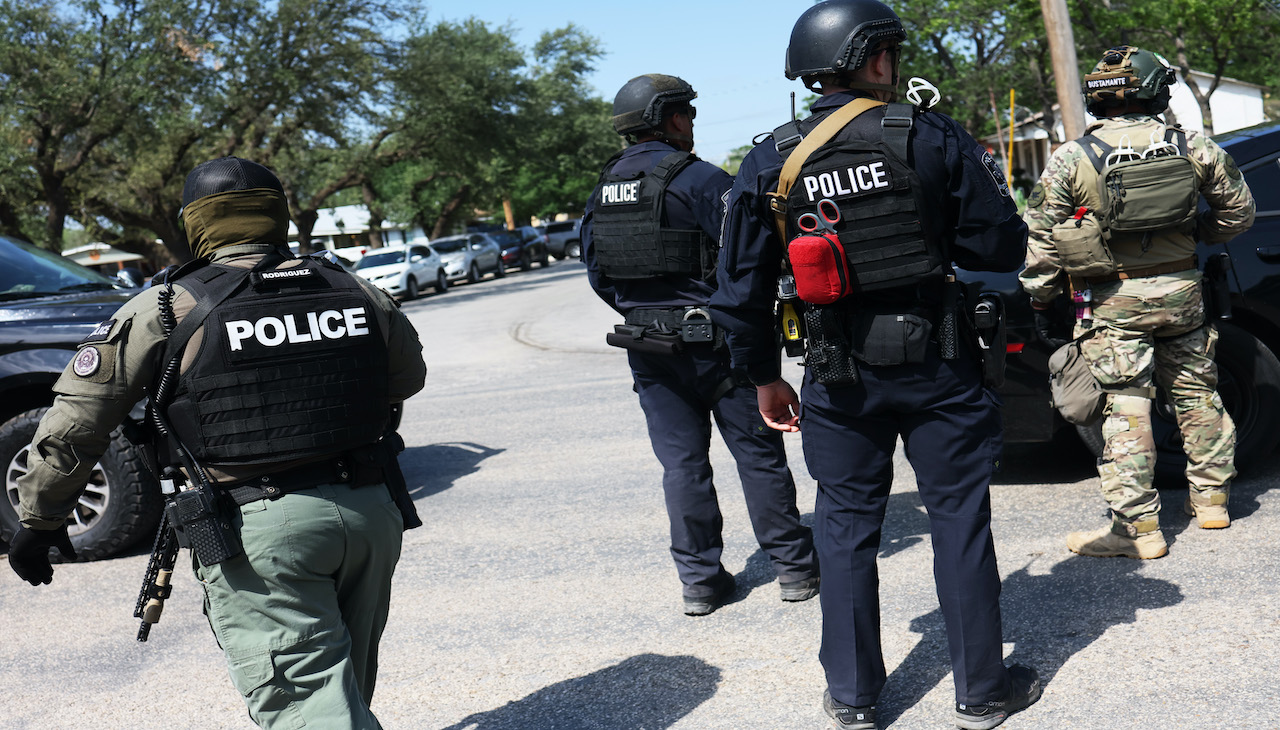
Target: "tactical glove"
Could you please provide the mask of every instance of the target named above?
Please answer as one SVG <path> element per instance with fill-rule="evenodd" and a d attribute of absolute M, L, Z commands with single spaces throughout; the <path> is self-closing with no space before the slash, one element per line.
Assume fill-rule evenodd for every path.
<path fill-rule="evenodd" d="M 66 560 L 74 560 L 77 556 L 64 525 L 57 530 L 32 530 L 25 527 L 20 528 L 10 542 L 9 563 L 18 576 L 32 585 L 49 584 L 52 579 L 53 571 L 49 556 L 49 549 L 56 548 Z"/>
<path fill-rule="evenodd" d="M 1070 341 L 1053 335 L 1054 324 L 1049 312 L 1046 310 L 1034 309 L 1034 323 L 1036 331 L 1042 340 L 1052 348 L 1056 350 Z"/>

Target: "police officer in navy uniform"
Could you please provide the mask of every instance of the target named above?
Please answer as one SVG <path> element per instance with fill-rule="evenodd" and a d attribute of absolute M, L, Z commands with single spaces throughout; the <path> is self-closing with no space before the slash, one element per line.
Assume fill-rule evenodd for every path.
<path fill-rule="evenodd" d="M 627 349 L 636 390 L 647 421 L 652 447 L 664 470 L 663 486 L 671 530 L 671 550 L 683 588 L 684 612 L 690 616 L 711 613 L 734 593 L 735 580 L 722 564 L 722 524 L 709 457 L 712 416 L 736 462 L 757 541 L 771 560 L 784 601 L 805 601 L 818 593 L 819 579 L 810 530 L 799 522 L 794 483 L 780 434 L 765 427 L 756 408 L 755 388 L 732 372 L 722 334 L 711 325 L 706 306 L 715 286 L 715 260 L 725 195 L 732 184 L 732 176 L 692 155 L 695 90 L 679 77 L 649 73 L 631 80 L 618 92 L 613 107 L 613 127 L 631 143 L 605 164 L 600 183 L 587 204 L 582 225 L 583 257 L 591 284 L 599 296 L 626 318 L 608 340 Z"/>
<path fill-rule="evenodd" d="M 23 526 L 12 541 L 9 563 L 31 585 L 51 582 L 50 548 L 75 558 L 65 524 L 96 461 L 131 408 L 146 395 L 161 433 L 157 449 L 162 464 L 185 468 L 183 473 L 163 472 L 181 486 L 203 478 L 213 485 L 218 521 L 232 534 L 221 544 L 232 545 L 213 560 L 190 524 L 194 571 L 205 594 L 205 612 L 252 719 L 263 728 L 327 727 L 365 730 L 381 727 L 369 707 L 403 528 L 420 525 L 404 490 L 394 456 L 404 445 L 391 430 L 391 408 L 422 389 L 426 370 L 417 333 L 387 294 L 332 264 L 293 256 L 287 246 L 288 208 L 281 183 L 267 167 L 228 156 L 196 166 L 186 179 L 180 216 L 195 259 L 129 301 L 85 340 L 54 388 L 57 397 L 36 431 L 27 472 L 19 482 Z M 192 459 L 173 458 L 180 446 Z"/>
<path fill-rule="evenodd" d="M 1031 667 L 1003 664 L 999 577 L 991 532 L 989 484 L 1003 435 L 998 406 L 985 384 L 972 327 L 951 314 L 972 310 L 975 302 L 958 301 L 951 264 L 974 270 L 1015 271 L 1022 263 L 1027 233 L 995 162 L 952 118 L 903 104 L 883 105 L 897 97 L 899 49 L 906 36 L 898 15 L 877 0 L 828 0 L 806 10 L 794 26 L 786 56 L 786 73 L 820 95 L 806 120 L 782 126 L 745 156 L 729 198 L 717 292 L 712 296 L 713 320 L 726 328 L 734 362 L 743 365 L 757 389 L 761 414 L 773 428 L 802 432 L 806 461 L 818 487 L 814 534 L 823 573 L 821 661 L 828 683 L 823 706 L 837 728 L 875 728 L 875 706 L 887 677 L 881 652 L 877 557 L 892 480 L 892 458 L 900 437 L 917 478 L 919 495 L 930 516 L 937 593 L 946 625 L 957 701 L 954 720 L 961 728 L 991 728 L 1040 697 L 1039 677 Z M 801 295 L 808 348 L 800 399 L 781 375 L 775 323 L 775 294 L 790 275 Z M 798 155 L 803 162 L 788 193 L 778 198 L 784 165 Z M 810 230 L 835 219 L 831 236 L 803 239 L 800 216 L 811 214 Z M 823 295 L 846 267 L 847 286 L 833 302 Z M 844 252 L 822 259 L 815 242 L 834 250 L 837 237 Z M 822 142 L 812 150 L 802 140 L 811 136 Z M 843 123 L 844 108 L 862 111 Z"/>

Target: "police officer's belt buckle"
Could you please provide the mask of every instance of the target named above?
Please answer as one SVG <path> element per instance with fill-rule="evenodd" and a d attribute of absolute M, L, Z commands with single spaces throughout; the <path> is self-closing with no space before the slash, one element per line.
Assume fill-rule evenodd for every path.
<path fill-rule="evenodd" d="M 690 308 L 684 312 L 681 325 L 681 339 L 686 342 L 712 342 L 714 337 L 713 326 L 708 312 L 702 308 Z"/>

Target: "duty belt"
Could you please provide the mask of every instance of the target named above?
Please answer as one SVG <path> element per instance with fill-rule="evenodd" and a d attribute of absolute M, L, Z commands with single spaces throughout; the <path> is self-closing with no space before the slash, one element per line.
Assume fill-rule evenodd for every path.
<path fill-rule="evenodd" d="M 1142 278 L 1166 274 L 1177 273 L 1197 268 L 1196 260 L 1193 256 L 1184 259 L 1148 267 L 1122 270 L 1108 275 L 1087 278 L 1087 283 L 1091 285 L 1129 279 Z"/>
<path fill-rule="evenodd" d="M 345 455 L 337 458 L 314 462 L 247 480 L 218 486 L 220 490 L 225 491 L 238 506 L 262 499 L 276 499 L 288 493 L 310 488 L 321 484 L 344 483 L 357 487 L 383 482 L 382 469 L 353 468 L 352 459 Z"/>
<path fill-rule="evenodd" d="M 716 329 L 712 323 L 708 311 L 701 307 L 671 308 L 636 308 L 627 313 L 625 319 L 627 325 L 652 328 L 664 333 L 679 334 L 684 342 L 713 342 L 716 338 Z"/>

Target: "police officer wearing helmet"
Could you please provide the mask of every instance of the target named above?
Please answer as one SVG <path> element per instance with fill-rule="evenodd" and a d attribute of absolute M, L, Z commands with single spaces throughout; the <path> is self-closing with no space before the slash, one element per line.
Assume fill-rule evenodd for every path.
<path fill-rule="evenodd" d="M 671 551 L 683 589 L 684 612 L 690 616 L 711 613 L 734 593 L 734 578 L 722 565 L 722 517 L 717 501 L 709 455 L 712 416 L 735 460 L 756 537 L 774 567 L 783 601 L 805 601 L 818 593 L 819 579 L 810 530 L 800 524 L 794 483 L 780 434 L 765 428 L 755 408 L 755 388 L 732 372 L 722 333 L 712 325 L 706 306 L 715 286 L 716 247 L 723 215 L 723 198 L 733 181 L 726 172 L 693 156 L 694 88 L 678 77 L 649 73 L 632 79 L 618 92 L 613 107 L 614 129 L 632 143 L 606 162 L 599 183 L 586 207 L 582 227 L 583 257 L 591 284 L 599 296 L 626 318 L 607 338 L 610 343 L 627 349 L 636 391 L 647 420 L 652 447 L 664 470 L 663 486 L 671 531 Z"/>
<path fill-rule="evenodd" d="M 204 610 L 254 722 L 265 728 L 380 728 L 369 707 L 377 671 L 378 645 L 388 614 L 391 582 L 405 527 L 422 523 L 384 483 L 399 474 L 394 455 L 403 445 L 389 429 L 390 409 L 422 388 L 426 371 L 416 331 L 386 294 L 324 261 L 294 258 L 287 245 L 288 209 L 281 183 L 269 169 L 247 160 L 227 156 L 196 166 L 185 181 L 181 219 L 195 259 L 132 299 L 85 340 L 53 389 L 58 394 L 35 434 L 28 472 L 20 481 L 22 528 L 11 543 L 10 564 L 31 585 L 51 582 L 50 547 L 75 558 L 65 523 L 112 431 L 145 395 L 161 432 L 155 448 L 164 473 L 182 487 L 211 482 L 220 539 L 231 548 L 210 565 L 192 524 L 193 569 L 205 593 Z"/>
<path fill-rule="evenodd" d="M 1201 275 L 1195 257 L 1197 238 L 1209 244 L 1222 244 L 1251 227 L 1256 207 L 1248 186 L 1230 156 L 1206 135 L 1166 124 L 1159 116 L 1167 107 L 1176 73 L 1160 55 L 1128 45 L 1109 49 L 1083 83 L 1087 108 L 1097 119 L 1082 138 L 1061 146 L 1053 155 L 1028 201 L 1029 246 L 1021 283 L 1031 297 L 1041 331 L 1049 332 L 1054 300 L 1066 293 L 1078 302 L 1075 331 L 1084 360 L 1108 394 L 1101 418 L 1105 446 L 1099 465 L 1101 489 L 1112 516 L 1109 526 L 1068 534 L 1067 547 L 1080 555 L 1153 559 L 1168 553 L 1159 522 L 1160 496 L 1153 483 L 1156 452 L 1151 423 L 1152 398 L 1158 383 L 1173 404 L 1187 457 L 1188 496 L 1183 506 L 1202 529 L 1226 528 L 1230 523 L 1227 502 L 1234 469 L 1235 430 L 1217 391 L 1216 330 L 1206 319 Z M 1201 198 L 1207 206 L 1197 214 Z"/>
<path fill-rule="evenodd" d="M 823 574 L 821 659 L 828 685 L 823 707 L 838 728 L 876 728 L 875 707 L 886 679 L 880 639 L 877 557 L 891 485 L 893 452 L 902 439 L 930 520 L 937 592 L 946 626 L 956 693 L 955 722 L 961 728 L 991 728 L 1038 699 L 1041 689 L 1035 669 L 1003 664 L 999 577 L 992 537 L 988 486 L 1003 439 L 999 408 L 985 382 L 975 331 L 990 324 L 975 316 L 979 302 L 963 299 L 951 273 L 953 263 L 972 270 L 1015 271 L 1023 261 L 1026 230 L 995 162 L 957 122 L 942 114 L 886 102 L 897 98 L 899 56 L 905 33 L 898 15 L 876 0 L 828 0 L 806 10 L 794 26 L 786 57 L 786 75 L 820 94 L 807 119 L 780 127 L 745 156 L 728 201 L 718 288 L 712 298 L 713 320 L 726 328 L 733 361 L 744 366 L 758 390 L 760 411 L 771 428 L 802 433 L 806 462 L 818 485 L 814 535 Z M 775 303 L 777 294 L 802 311 L 806 352 L 801 396 L 781 377 Z"/>

